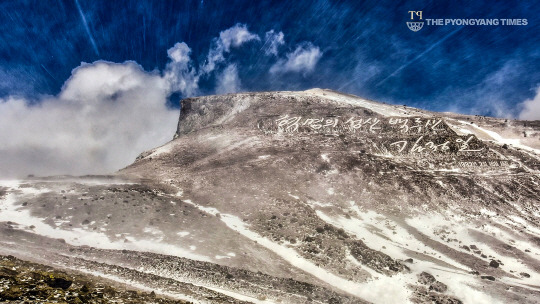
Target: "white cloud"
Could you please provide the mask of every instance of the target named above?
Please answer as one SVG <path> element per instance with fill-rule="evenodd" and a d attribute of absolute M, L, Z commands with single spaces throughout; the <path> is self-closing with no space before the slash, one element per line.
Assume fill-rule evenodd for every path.
<path fill-rule="evenodd" d="M 236 24 L 236 25 L 228 29 L 221 32 L 219 38 L 224 47 L 225 52 L 229 52 L 231 46 L 238 47 L 244 43 L 253 40 L 260 40 L 259 36 L 248 31 L 247 26 L 243 24 Z"/>
<path fill-rule="evenodd" d="M 276 33 L 274 30 L 269 30 L 271 31 L 266 32 L 265 37 L 264 52 L 265 50 L 266 55 L 272 55 L 277 56 L 278 54 L 278 49 L 280 46 L 285 44 L 283 32 Z"/>
<path fill-rule="evenodd" d="M 168 57 L 172 60 L 172 62 L 180 64 L 187 65 L 191 62 L 190 56 L 191 50 L 188 45 L 184 42 L 180 42 L 182 43 L 176 43 L 174 46 L 167 50 Z"/>
<path fill-rule="evenodd" d="M 194 96 L 198 95 L 199 91 L 198 83 L 201 76 L 220 70 L 220 65 L 226 63 L 225 54 L 230 52 L 232 47 L 236 48 L 247 42 L 254 40 L 260 40 L 259 36 L 250 32 L 245 24 L 237 24 L 234 26 L 219 33 L 219 37 L 214 38 L 208 54 L 206 62 L 197 70 L 194 66 L 190 56 L 192 51 L 186 43 L 176 43 L 173 47 L 168 50 L 168 55 L 171 60 L 167 65 L 164 73 L 164 77 L 170 84 L 171 92 L 180 91 L 183 96 Z M 229 64 L 221 73 L 217 78 L 217 82 L 216 93 L 225 93 L 236 92 L 240 90 L 240 80 L 238 74 L 237 65 Z"/>
<path fill-rule="evenodd" d="M 130 164 L 139 153 L 164 143 L 172 138 L 178 118 L 178 111 L 166 108 L 166 99 L 169 92 L 169 86 L 166 80 L 157 74 L 145 72 L 140 66 L 133 62 L 118 64 L 100 61 L 92 64 L 84 64 L 74 70 L 71 77 L 67 80 L 58 96 L 46 98 L 37 105 L 29 105 L 25 100 L 12 98 L 0 101 L 0 173 L 4 177 L 31 174 L 42 175 L 65 174 L 94 174 L 111 172 Z"/>
<path fill-rule="evenodd" d="M 236 65 L 232 64 L 228 65 L 218 77 L 217 80 L 217 84 L 216 93 L 221 94 L 239 92 L 241 85 Z"/>
<path fill-rule="evenodd" d="M 540 120 L 540 85 L 537 89 L 535 97 L 531 99 L 526 100 L 522 103 L 523 107 L 523 108 L 519 115 L 519 119 L 526 120 Z"/>
<path fill-rule="evenodd" d="M 225 61 L 224 54 L 230 52 L 230 47 L 238 47 L 249 41 L 256 40 L 260 40 L 259 36 L 248 31 L 247 26 L 239 23 L 234 26 L 224 31 L 220 32 L 219 38 L 215 38 L 209 52 L 206 62 L 200 69 L 200 74 L 207 74 L 215 70 L 217 65 Z"/>
<path fill-rule="evenodd" d="M 31 105 L 25 99 L 10 97 L 0 100 L 0 177 L 20 177 L 28 174 L 43 175 L 74 174 L 99 174 L 110 173 L 130 164 L 139 153 L 160 145 L 172 139 L 178 118 L 178 111 L 167 108 L 167 99 L 171 93 L 180 92 L 184 98 L 200 94 L 199 79 L 210 73 L 216 74 L 215 89 L 208 89 L 219 94 L 241 91 L 241 83 L 238 66 L 226 58 L 226 54 L 250 41 L 261 41 L 258 35 L 249 32 L 246 25 L 238 24 L 223 31 L 212 42 L 206 62 L 198 67 L 193 64 L 190 47 L 184 42 L 177 43 L 166 52 L 170 60 L 163 71 L 147 72 L 135 62 L 115 63 L 100 61 L 90 64 L 84 63 L 72 71 L 72 75 L 65 83 L 58 95 L 45 97 Z M 305 43 L 272 66 L 271 72 L 311 72 L 322 55 L 318 47 Z M 279 47 L 284 44 L 284 33 L 271 30 L 266 33 L 264 51 L 269 55 L 277 56 Z"/>
<path fill-rule="evenodd" d="M 194 96 L 198 94 L 198 86 L 199 76 L 196 71 L 190 58 L 191 50 L 186 43 L 182 42 L 183 43 L 177 43 L 167 51 L 169 57 L 171 61 L 167 64 L 164 74 L 164 78 L 169 82 L 171 91 L 180 91 L 183 96 Z"/>
<path fill-rule="evenodd" d="M 218 42 L 215 42 L 215 44 L 209 51 L 206 62 L 204 64 L 200 69 L 200 74 L 206 74 L 210 73 L 215 70 L 217 65 L 220 63 L 225 61 L 224 53 L 224 49 L 222 44 Z"/>
<path fill-rule="evenodd" d="M 270 73 L 298 72 L 307 73 L 312 72 L 315 66 L 319 60 L 322 56 L 322 53 L 319 48 L 310 43 L 305 43 L 305 44 L 298 46 L 295 51 L 286 55 L 287 59 L 281 59 L 273 65 L 270 69 Z"/>

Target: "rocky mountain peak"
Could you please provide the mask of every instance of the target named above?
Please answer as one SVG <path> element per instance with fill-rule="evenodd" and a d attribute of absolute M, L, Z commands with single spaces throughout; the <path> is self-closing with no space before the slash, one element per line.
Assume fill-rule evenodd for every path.
<path fill-rule="evenodd" d="M 507 302 L 536 303 L 540 297 L 540 205 L 540 123 L 425 111 L 409 107 L 386 104 L 328 90 L 314 89 L 309 91 L 245 93 L 183 99 L 176 137 L 167 144 L 141 154 L 134 163 L 111 178 L 36 180 L 0 184 L 1 219 L 7 223 L 2 235 L 3 251 L 21 257 L 37 251 L 43 264 L 55 257 L 63 266 L 106 275 L 120 282 L 151 288 L 175 298 L 200 303 L 484 303 Z M 33 226 L 26 226 L 12 220 L 19 217 Z M 63 241 L 50 241 L 62 235 Z"/>

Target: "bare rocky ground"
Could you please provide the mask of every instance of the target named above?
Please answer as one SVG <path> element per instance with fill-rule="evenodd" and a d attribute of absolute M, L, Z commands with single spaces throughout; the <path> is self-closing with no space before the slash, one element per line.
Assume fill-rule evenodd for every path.
<path fill-rule="evenodd" d="M 210 96 L 183 100 L 176 139 L 161 147 L 142 153 L 132 165 L 111 176 L 36 178 L 0 183 L 0 253 L 85 276 L 86 281 L 99 282 L 101 277 L 130 289 L 137 289 L 143 298 L 153 291 L 161 301 L 183 301 L 199 303 L 531 303 L 540 302 L 540 170 L 540 123 L 430 112 L 402 106 L 387 105 L 331 91 L 317 89 L 301 92 L 272 92 Z"/>
<path fill-rule="evenodd" d="M 188 302 L 168 299 L 158 296 L 153 292 L 148 293 L 135 290 L 125 290 L 122 286 L 90 276 L 71 272 L 66 272 L 39 264 L 24 261 L 11 256 L 3 256 L 0 260 L 0 298 L 2 302 L 25 303 L 146 303 L 183 304 Z"/>

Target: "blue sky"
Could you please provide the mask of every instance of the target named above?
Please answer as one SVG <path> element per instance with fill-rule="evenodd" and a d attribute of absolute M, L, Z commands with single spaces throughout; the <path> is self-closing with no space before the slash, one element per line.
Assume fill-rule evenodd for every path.
<path fill-rule="evenodd" d="M 0 5 L 0 40 L 2 44 L 0 56 L 0 96 L 16 95 L 34 99 L 43 94 L 57 95 L 73 70 L 83 62 L 90 63 L 101 60 L 119 63 L 129 60 L 135 61 L 147 71 L 163 71 L 168 61 L 167 50 L 178 42 L 184 42 L 192 49 L 191 56 L 195 66 L 204 64 L 214 39 L 223 31 L 239 23 L 261 38 L 231 50 L 221 68 L 232 62 L 237 66 L 242 91 L 273 90 L 300 90 L 314 87 L 331 88 L 386 102 L 411 105 L 434 110 L 451 110 L 467 113 L 491 115 L 518 115 L 520 103 L 534 96 L 540 81 L 540 8 L 531 1 L 447 1 L 313 1 L 113 1 L 58 0 L 54 1 L 3 1 Z M 528 26 L 427 26 L 418 32 L 411 32 L 406 25 L 410 10 L 423 10 L 423 18 L 523 18 L 528 20 Z M 311 72 L 269 73 L 270 68 L 281 58 L 292 52 L 300 43 L 309 43 L 319 48 L 322 55 Z M 279 46 L 277 56 L 264 56 L 264 35 L 271 30 L 283 33 L 284 44 Z M 215 94 L 215 80 L 212 74 L 200 80 L 200 94 Z M 456 30 L 455 34 L 438 44 L 441 39 Z"/>
<path fill-rule="evenodd" d="M 49 174 L 68 173 L 98 173 L 128 165 L 138 153 L 170 140 L 175 129 L 179 100 L 184 97 L 242 91 L 303 90 L 316 87 L 333 89 L 388 103 L 401 104 L 432 110 L 528 119 L 540 119 L 540 7 L 532 1 L 302 1 L 263 1 L 241 0 L 215 1 L 94 1 L 80 0 L 18 1 L 3 0 L 0 5 L 0 140 L 5 143 L 0 150 L 0 172 Z M 411 10 L 422 11 L 423 19 L 501 19 L 527 19 L 527 25 L 500 26 L 425 26 L 416 33 L 407 28 Z"/>

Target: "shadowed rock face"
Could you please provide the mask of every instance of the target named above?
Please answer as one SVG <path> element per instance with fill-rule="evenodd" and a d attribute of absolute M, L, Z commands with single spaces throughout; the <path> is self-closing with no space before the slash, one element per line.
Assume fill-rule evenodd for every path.
<path fill-rule="evenodd" d="M 41 262 L 57 261 L 63 267 L 115 274 L 118 280 L 133 280 L 138 284 L 157 288 L 147 278 L 160 282 L 162 291 L 204 302 L 230 301 L 299 303 L 422 302 L 458 303 L 537 302 L 540 298 L 540 246 L 539 242 L 540 124 L 426 111 L 400 106 L 387 105 L 331 91 L 317 89 L 301 92 L 276 92 L 235 94 L 184 99 L 175 139 L 161 147 L 142 153 L 132 165 L 118 172 L 116 180 L 84 179 L 25 181 L 3 186 L 5 211 L 27 220 L 6 222 L 2 237 L 5 255 L 41 250 Z M 63 238 L 63 242 L 47 241 L 51 238 Z M 47 227 L 56 227 L 57 237 Z"/>

